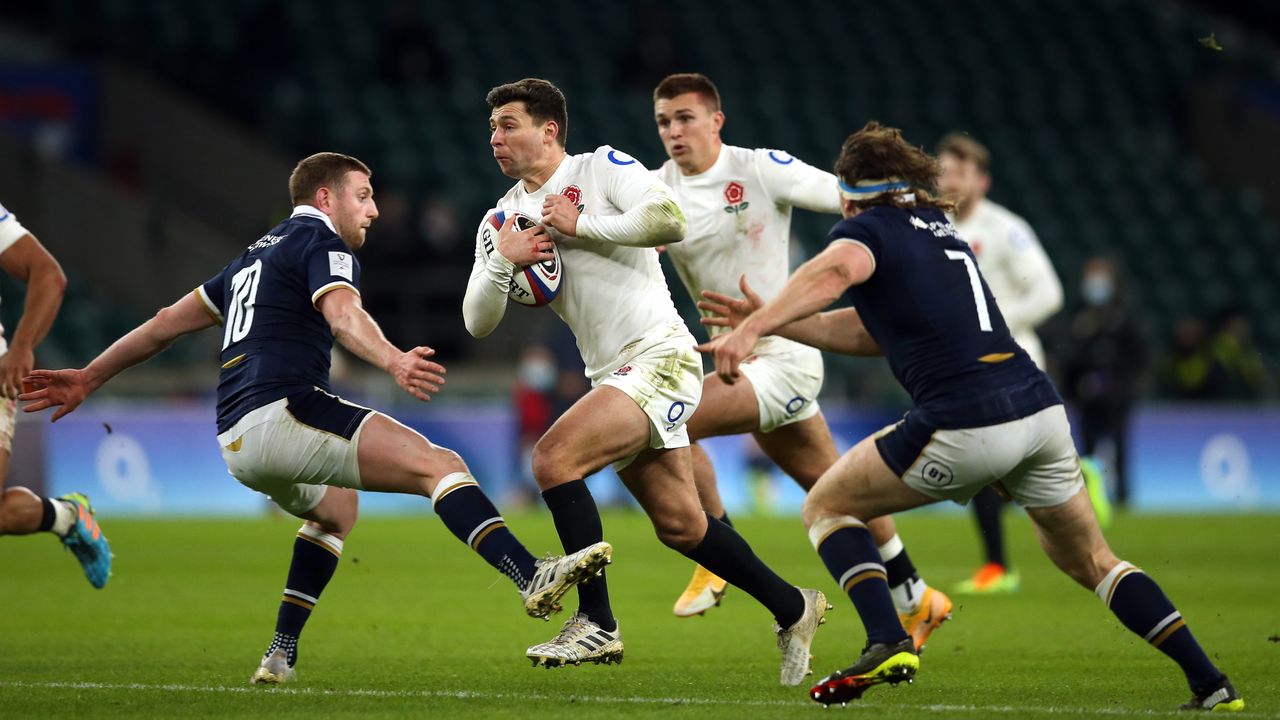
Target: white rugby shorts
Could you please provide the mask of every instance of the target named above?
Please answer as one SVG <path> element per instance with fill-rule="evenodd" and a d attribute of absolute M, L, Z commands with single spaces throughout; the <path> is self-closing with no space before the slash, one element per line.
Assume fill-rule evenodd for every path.
<path fill-rule="evenodd" d="M 295 515 L 305 514 L 321 502 L 328 486 L 362 489 L 357 456 L 358 442 L 362 429 L 374 412 L 316 389 L 314 395 L 277 400 L 247 413 L 230 429 L 217 436 L 222 455 L 230 474 L 247 487 L 271 497 L 283 510 Z"/>
<path fill-rule="evenodd" d="M 823 384 L 824 369 L 821 351 L 798 343 L 766 342 L 757 347 L 757 351 L 740 365 L 740 369 L 750 382 L 757 397 L 761 432 L 768 433 L 780 427 L 808 419 L 820 412 L 817 398 Z"/>
<path fill-rule="evenodd" d="M 932 498 L 966 504 L 981 488 L 998 482 L 1016 502 L 1025 507 L 1052 507 L 1066 502 L 1083 488 L 1083 478 L 1064 406 L 1055 404 L 1026 417 L 992 426 L 962 429 L 932 429 L 909 414 L 904 420 L 877 433 L 876 445 L 882 457 L 908 486 Z"/>
<path fill-rule="evenodd" d="M 703 378 L 700 354 L 694 349 L 695 341 L 684 324 L 660 327 L 624 347 L 619 361 L 594 384 L 616 387 L 637 403 L 649 418 L 651 427 L 650 449 L 687 447 L 690 443 L 685 425 L 700 402 Z M 614 470 L 619 471 L 630 465 L 635 459 L 634 455 L 611 463 Z"/>

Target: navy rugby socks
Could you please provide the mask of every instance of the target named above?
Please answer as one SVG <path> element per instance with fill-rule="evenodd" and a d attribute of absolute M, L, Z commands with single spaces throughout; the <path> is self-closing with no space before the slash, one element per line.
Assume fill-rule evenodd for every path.
<path fill-rule="evenodd" d="M 810 540 L 832 576 L 851 599 L 865 627 L 868 644 L 881 643 L 894 645 L 908 637 L 900 622 L 890 591 L 886 571 L 875 543 L 865 525 L 851 516 L 824 517 L 809 529 Z"/>
<path fill-rule="evenodd" d="M 433 507 L 450 531 L 495 568 L 512 580 L 521 591 L 527 588 L 535 573 L 535 559 L 507 527 L 503 518 L 470 473 L 453 473 L 441 479 L 432 495 Z"/>
<path fill-rule="evenodd" d="M 756 555 L 746 541 L 728 525 L 707 514 L 707 532 L 698 545 L 684 554 L 708 570 L 749 594 L 773 613 L 779 626 L 785 629 L 795 624 L 804 613 L 804 598 L 799 590 L 781 578 Z"/>
<path fill-rule="evenodd" d="M 542 497 L 552 516 L 554 524 L 566 555 L 603 540 L 602 526 L 598 509 L 584 480 L 575 480 L 544 491 Z M 610 632 L 616 630 L 617 624 L 611 610 L 606 580 L 603 574 L 587 583 L 577 585 L 579 610 L 603 630 Z"/>
<path fill-rule="evenodd" d="M 1005 546 L 1003 534 L 1002 517 L 1004 501 L 992 487 L 986 485 L 972 500 L 975 516 L 985 552 L 986 562 L 998 564 L 1007 570 L 1009 566 L 1005 554 Z"/>
<path fill-rule="evenodd" d="M 1155 581 L 1133 565 L 1123 561 L 1112 569 L 1094 591 L 1126 627 L 1172 659 L 1181 667 L 1191 687 L 1198 691 L 1213 685 L 1222 679 L 1223 675 L 1212 663 L 1194 637 L 1180 614 Z"/>
<path fill-rule="evenodd" d="M 294 545 L 293 555 L 281 604 L 279 609 L 274 639 L 267 651 L 268 656 L 277 650 L 285 650 L 290 667 L 296 664 L 298 639 L 319 597 L 336 570 L 343 548 L 343 540 L 305 524 L 298 532 Z"/>

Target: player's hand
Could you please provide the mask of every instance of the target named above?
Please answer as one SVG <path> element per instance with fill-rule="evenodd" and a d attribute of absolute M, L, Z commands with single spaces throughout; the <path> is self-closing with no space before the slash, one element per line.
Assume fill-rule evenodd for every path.
<path fill-rule="evenodd" d="M 740 365 L 752 352 L 759 339 L 758 335 L 750 330 L 747 325 L 718 336 L 707 342 L 697 346 L 698 351 L 713 355 L 717 375 L 727 384 L 733 385 L 741 376 Z"/>
<path fill-rule="evenodd" d="M 734 298 L 714 291 L 706 290 L 701 292 L 703 299 L 696 304 L 699 309 L 712 315 L 701 317 L 701 323 L 707 326 L 737 328 L 745 318 L 764 305 L 763 299 L 751 289 L 744 274 L 740 278 L 739 286 L 744 294 L 744 298 Z"/>
<path fill-rule="evenodd" d="M 389 373 L 400 387 L 408 393 L 420 400 L 429 402 L 431 398 L 429 394 L 438 392 L 445 381 L 444 375 L 446 371 L 442 365 L 428 359 L 436 353 L 433 349 L 425 346 L 419 346 L 401 354 L 394 359 L 388 369 Z"/>
<path fill-rule="evenodd" d="M 11 346 L 0 359 L 0 397 L 9 398 L 16 398 L 22 391 L 22 381 L 32 370 L 34 366 L 34 357 L 31 349 L 15 346 Z"/>
<path fill-rule="evenodd" d="M 569 237 L 576 237 L 577 224 L 580 213 L 577 207 L 564 195 L 552 194 L 545 197 L 542 209 L 542 223 L 558 231 L 562 234 Z"/>
<path fill-rule="evenodd" d="M 24 390 L 17 399 L 28 404 L 23 407 L 23 412 L 36 412 L 52 407 L 58 407 L 50 420 L 55 422 L 65 415 L 75 410 L 91 393 L 92 389 L 84 371 L 79 369 L 68 369 L 55 371 L 35 369 L 22 379 Z"/>
<path fill-rule="evenodd" d="M 501 255 L 518 267 L 522 267 L 554 259 L 553 249 L 554 241 L 544 228 L 540 226 L 518 232 L 514 227 L 515 214 L 506 219 L 499 231 L 499 239 L 497 250 Z"/>

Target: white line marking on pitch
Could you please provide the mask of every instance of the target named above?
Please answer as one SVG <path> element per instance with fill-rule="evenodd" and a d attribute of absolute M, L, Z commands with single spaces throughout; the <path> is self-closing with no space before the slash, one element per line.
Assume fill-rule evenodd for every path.
<path fill-rule="evenodd" d="M 785 707 L 800 707 L 804 701 L 762 700 L 721 700 L 702 698 L 579 695 L 571 693 L 552 695 L 536 693 L 514 693 L 438 690 L 323 689 L 302 687 L 282 688 L 257 688 L 249 686 L 208 686 L 171 684 L 68 682 L 0 681 L 0 688 L 151 691 L 221 694 L 259 694 L 336 697 L 413 698 L 434 698 L 468 700 L 534 700 L 563 702 L 567 701 L 608 704 Z M 942 713 L 967 713 L 1038 714 L 1051 715 L 1070 714 L 1108 716 L 1185 717 L 1185 712 L 1157 710 L 1135 711 L 1115 708 L 1078 708 L 1021 706 L 873 703 L 854 701 L 849 708 L 895 709 Z M 1235 717 L 1280 717 L 1275 715 L 1244 712 Z"/>

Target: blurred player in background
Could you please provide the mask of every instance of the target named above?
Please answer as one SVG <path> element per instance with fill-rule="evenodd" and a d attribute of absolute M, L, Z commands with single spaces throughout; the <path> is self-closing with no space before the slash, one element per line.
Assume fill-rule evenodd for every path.
<path fill-rule="evenodd" d="M 669 158 L 656 173 L 672 190 L 689 224 L 684 240 L 667 248 L 667 253 L 691 297 L 698 301 L 706 291 L 737 296 L 740 278 L 745 278 L 767 299 L 778 293 L 789 274 L 790 219 L 794 207 L 837 215 L 841 209 L 836 177 L 779 150 L 743 148 L 724 144 L 720 136 L 725 119 L 716 85 L 704 75 L 687 73 L 667 76 L 654 90 L 654 113 L 659 135 Z M 807 491 L 839 457 L 817 400 L 824 377 L 821 351 L 778 337 L 762 338 L 742 367 L 744 381 L 729 385 L 713 374 L 704 379 L 700 406 L 688 423 L 695 480 L 704 510 L 727 524 L 731 524 L 720 498 L 710 457 L 696 442 L 702 438 L 751 432 L 765 454 Z M 950 615 L 951 600 L 920 580 L 889 515 L 869 524 L 888 572 L 890 586 L 905 627 L 922 647 L 929 634 Z M 726 582 L 700 566 L 673 608 L 677 617 L 695 616 L 718 604 Z"/>
<path fill-rule="evenodd" d="M 491 334 L 505 314 L 514 269 L 551 258 L 552 244 L 558 245 L 566 274 L 561 292 L 550 305 L 573 331 L 593 388 L 558 419 L 533 449 L 533 472 L 567 553 L 600 540 L 602 520 L 584 478 L 611 464 L 650 518 L 661 541 L 745 590 L 773 613 L 782 657 L 781 683 L 797 685 L 809 668 L 809 646 L 828 605 L 820 591 L 794 588 L 766 566 L 731 527 L 703 513 L 694 484 L 686 424 L 701 400 L 702 370 L 695 343 L 674 306 L 653 247 L 682 240 L 686 222 L 669 189 L 630 156 L 606 145 L 579 155 L 566 155 L 567 105 L 561 90 L 545 80 L 527 79 L 494 88 L 488 95 L 492 152 L 503 174 L 518 181 L 496 206 L 541 219 L 544 226 L 516 232 L 513 215 L 501 229 L 497 249 L 487 256 L 479 241 L 464 303 L 465 325 L 476 338 Z M 579 587 L 579 609 L 552 641 L 530 648 L 527 655 L 538 666 L 621 661 L 624 648 L 603 579 Z"/>
<path fill-rule="evenodd" d="M 53 532 L 76 557 L 90 583 L 96 588 L 103 588 L 110 575 L 112 558 L 108 542 L 96 520 L 87 497 L 77 492 L 55 498 L 41 497 L 24 487 L 3 488 L 9 469 L 15 424 L 16 398 L 22 389 L 22 380 L 34 367 L 34 350 L 45 337 L 53 323 L 62 300 L 67 281 L 58 262 L 18 220 L 14 214 L 0 204 L 0 267 L 13 278 L 27 286 L 24 309 L 11 342 L 7 345 L 0 327 L 0 492 L 0 535 L 23 535 L 38 532 Z"/>
<path fill-rule="evenodd" d="M 1027 509 L 1046 554 L 1065 574 L 1097 594 L 1124 625 L 1179 664 L 1194 694 L 1184 709 L 1241 710 L 1245 702 L 1203 651 L 1181 616 L 1151 577 L 1114 555 L 1101 534 L 1083 482 L 1063 403 L 1051 381 L 1013 337 L 968 247 L 942 212 L 950 207 L 930 194 L 938 173 L 936 160 L 904 140 L 899 130 L 872 123 L 846 139 L 836 164 L 846 217 L 828 233 L 828 249 L 798 269 L 782 291 L 767 305 L 750 292 L 745 301 L 721 304 L 734 329 L 703 346 L 714 353 L 717 372 L 729 383 L 741 378 L 740 366 L 762 336 L 775 332 L 826 350 L 853 355 L 883 355 L 915 404 L 902 421 L 857 443 L 809 492 L 802 514 L 815 550 L 849 595 L 865 626 L 868 642 L 858 662 L 821 680 L 810 692 L 813 699 L 826 705 L 858 698 L 871 685 L 909 680 L 920 666 L 918 655 L 898 619 L 866 520 L 944 500 L 965 502 L 984 486 L 998 484 Z M 854 307 L 820 312 L 847 291 Z"/>
<path fill-rule="evenodd" d="M 991 185 L 989 149 L 965 133 L 950 133 L 938 144 L 938 156 L 942 170 L 938 183 L 939 191 L 957 207 L 951 219 L 961 238 L 969 243 L 1014 338 L 1039 368 L 1045 369 L 1045 354 L 1035 328 L 1061 309 L 1063 302 L 1063 289 L 1050 260 L 1028 223 L 1022 218 L 986 198 Z M 993 488 L 982 488 L 972 501 L 975 516 L 985 552 L 985 564 L 955 588 L 957 592 L 968 594 L 1015 592 L 1021 579 L 1008 560 L 1002 520 L 1004 501 Z M 1099 507 L 1099 515 L 1105 519 L 1108 508 Z M 1087 465 L 1087 473 L 1093 473 L 1093 466 Z"/>
<path fill-rule="evenodd" d="M 72 411 L 113 376 L 158 354 L 179 336 L 218 325 L 224 326 L 217 410 L 218 441 L 230 473 L 248 487 L 270 496 L 282 509 L 306 520 L 298 533 L 272 642 L 250 680 L 255 684 L 278 684 L 294 680 L 299 635 L 339 562 L 345 540 L 358 518 L 358 490 L 427 496 L 449 530 L 517 585 L 529 615 L 546 618 L 569 587 L 599 571 L 609 560 L 609 544 L 596 543 L 571 556 L 538 561 L 515 538 L 458 455 L 383 414 L 329 394 L 330 353 L 335 340 L 362 359 L 386 371 L 406 393 L 426 402 L 444 381 L 444 368 L 429 359 L 435 352 L 426 346 L 402 351 L 390 343 L 360 303 L 360 265 L 352 253 L 364 246 L 366 230 L 378 216 L 367 166 L 352 156 L 321 152 L 300 161 L 288 181 L 294 213 L 254 243 L 215 276 L 113 344 L 82 370 L 33 371 L 28 379 L 39 389 L 22 395 L 28 413 L 57 406 L 53 421 Z"/>

